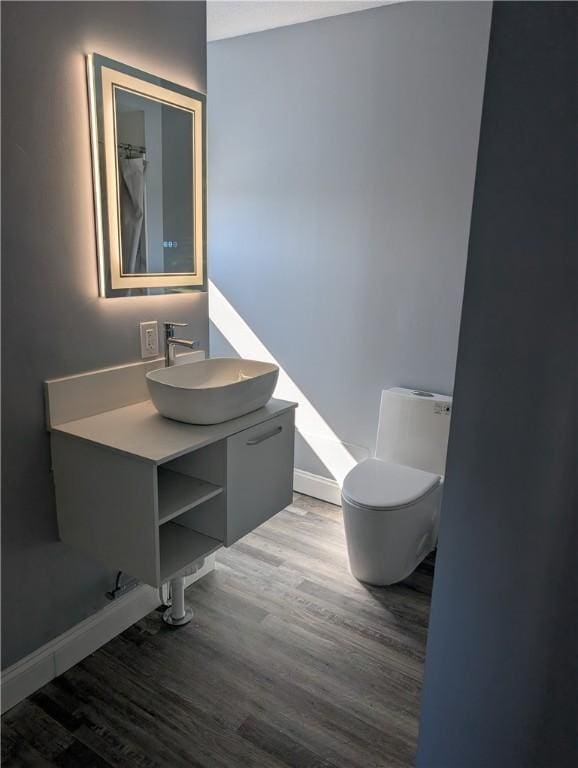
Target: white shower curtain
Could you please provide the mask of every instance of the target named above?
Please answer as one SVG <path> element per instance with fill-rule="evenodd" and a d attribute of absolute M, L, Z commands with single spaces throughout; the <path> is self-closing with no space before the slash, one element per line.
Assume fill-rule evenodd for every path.
<path fill-rule="evenodd" d="M 122 257 L 123 273 L 128 274 L 142 273 L 146 272 L 146 255 L 145 240 L 141 237 L 143 232 L 144 210 L 145 177 L 147 162 L 143 156 L 138 158 L 120 158 L 119 162 L 121 175 L 120 184 L 120 202 Z"/>

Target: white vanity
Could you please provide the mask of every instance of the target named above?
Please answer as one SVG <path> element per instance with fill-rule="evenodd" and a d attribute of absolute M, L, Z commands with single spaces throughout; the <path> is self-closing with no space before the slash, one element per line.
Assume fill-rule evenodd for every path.
<path fill-rule="evenodd" d="M 179 370 L 174 348 L 197 349 L 199 342 L 175 337 L 174 330 L 185 323 L 164 322 L 165 357 L 46 382 L 46 400 L 59 531 L 62 541 L 107 566 L 157 588 L 169 581 L 173 610 L 164 616 L 168 624 L 182 625 L 191 618 L 184 605 L 184 577 L 221 546 L 229 546 L 292 502 L 295 403 L 270 399 L 280 372 L 276 363 L 222 358 L 204 360 L 204 353 Z M 87 57 L 100 297 L 116 298 L 206 291 L 205 95 L 94 53 Z M 158 321 L 142 321 L 140 329 L 142 359 L 158 355 Z"/>
<path fill-rule="evenodd" d="M 184 572 L 194 562 L 223 546 L 229 546 L 292 502 L 295 403 L 271 399 L 263 408 L 220 424 L 200 425 L 185 424 L 162 417 L 149 399 L 144 378 L 146 371 L 160 366 L 158 362 L 138 364 L 47 382 L 47 404 L 59 530 L 63 541 L 111 568 L 121 570 L 155 587 Z"/>

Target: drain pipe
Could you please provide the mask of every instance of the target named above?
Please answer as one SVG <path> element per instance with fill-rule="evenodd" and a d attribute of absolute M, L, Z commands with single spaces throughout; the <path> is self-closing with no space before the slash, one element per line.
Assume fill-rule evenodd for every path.
<path fill-rule="evenodd" d="M 177 627 L 185 625 L 189 623 L 193 617 L 193 611 L 185 604 L 185 579 L 183 575 L 170 580 L 170 584 L 171 606 L 163 613 L 163 621 L 169 625 Z"/>

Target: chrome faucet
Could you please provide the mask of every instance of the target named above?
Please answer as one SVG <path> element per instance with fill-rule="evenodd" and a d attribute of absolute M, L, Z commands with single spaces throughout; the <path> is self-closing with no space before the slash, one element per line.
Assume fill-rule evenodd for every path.
<path fill-rule="evenodd" d="M 192 340 L 174 338 L 175 327 L 186 327 L 188 323 L 170 322 L 164 322 L 165 350 L 165 366 L 169 367 L 175 364 L 175 346 L 182 346 L 192 350 L 199 348 L 199 341 L 190 341 Z"/>

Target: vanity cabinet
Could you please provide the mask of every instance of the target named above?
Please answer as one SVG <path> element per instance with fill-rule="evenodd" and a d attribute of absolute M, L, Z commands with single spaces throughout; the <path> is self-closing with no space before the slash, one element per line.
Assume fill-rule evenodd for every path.
<path fill-rule="evenodd" d="M 224 543 L 229 546 L 254 529 L 271 516 L 270 509 L 281 510 L 292 501 L 294 433 L 294 411 L 292 410 L 277 417 L 236 434 L 227 440 L 227 517 Z M 289 468 L 291 477 L 287 477 Z M 288 487 L 292 490 L 289 496 Z"/>
<path fill-rule="evenodd" d="M 121 570 L 156 588 L 172 577 L 185 573 L 194 562 L 238 540 L 292 502 L 295 403 L 273 400 L 257 411 L 222 424 L 199 426 L 172 421 L 161 416 L 149 400 L 51 426 L 51 447 L 59 531 L 63 541 L 114 570 Z"/>

